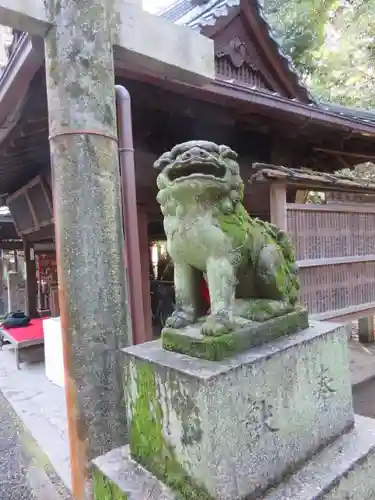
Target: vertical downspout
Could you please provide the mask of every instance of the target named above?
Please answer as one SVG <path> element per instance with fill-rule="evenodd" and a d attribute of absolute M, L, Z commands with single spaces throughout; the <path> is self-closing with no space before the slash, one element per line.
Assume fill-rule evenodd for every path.
<path fill-rule="evenodd" d="M 132 127 L 131 101 L 129 92 L 122 86 L 116 85 L 117 116 L 118 120 L 119 150 L 119 156 L 121 183 L 121 190 L 123 223 L 125 239 L 125 259 L 129 284 L 129 297 L 132 326 L 133 331 L 132 336 L 134 345 L 148 341 L 148 336 L 145 330 L 144 309 L 142 282 L 142 275 L 140 251 L 136 191 L 134 149 Z"/>

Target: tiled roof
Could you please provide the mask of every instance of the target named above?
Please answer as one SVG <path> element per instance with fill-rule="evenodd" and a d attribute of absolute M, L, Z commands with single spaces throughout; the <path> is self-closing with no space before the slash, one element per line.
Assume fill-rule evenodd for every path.
<path fill-rule="evenodd" d="M 375 113 L 370 111 L 364 110 L 360 108 L 347 107 L 340 105 L 329 103 L 324 102 L 320 102 L 319 107 L 325 111 L 328 111 L 335 114 L 340 116 L 375 125 Z"/>
<path fill-rule="evenodd" d="M 177 21 L 181 18 L 187 13 L 193 9 L 190 0 L 179 0 L 171 5 L 161 10 L 161 11 L 157 14 L 173 22 Z"/>
<path fill-rule="evenodd" d="M 347 190 L 352 192 L 375 193 L 375 181 L 368 179 L 354 178 L 337 173 L 335 174 L 320 172 L 305 168 L 289 168 L 282 166 L 278 166 L 260 163 L 253 163 L 253 172 L 250 179 L 250 183 L 266 181 L 285 181 L 292 184 L 300 184 L 305 187 L 326 189 L 338 191 L 343 190 Z"/>
<path fill-rule="evenodd" d="M 167 8 L 158 13 L 159 15 L 177 24 L 184 25 L 199 31 L 208 26 L 214 26 L 219 18 L 228 15 L 230 9 L 240 5 L 240 0 L 207 0 L 195 6 L 192 0 L 178 0 Z M 294 66 L 291 58 L 283 52 L 270 25 L 267 21 L 262 6 L 258 0 L 247 0 L 253 2 L 257 10 L 260 26 L 265 31 L 271 42 L 275 51 L 278 53 L 280 60 L 293 79 L 295 83 L 304 94 L 309 101 L 314 101 L 314 99 L 302 81 L 298 72 Z"/>
<path fill-rule="evenodd" d="M 221 16 L 222 17 L 228 15 L 230 8 L 239 6 L 241 0 L 208 0 L 200 5 L 195 5 L 189 0 L 179 0 L 168 8 L 162 11 L 160 15 L 176 23 L 177 24 L 189 26 L 193 29 L 198 29 L 200 30 L 207 26 L 213 26 Z"/>
<path fill-rule="evenodd" d="M 219 18 L 225 16 L 229 13 L 229 8 L 240 6 L 240 0 L 209 0 L 203 1 L 198 5 L 194 5 L 193 0 L 176 0 L 173 4 L 161 11 L 159 15 L 177 24 L 186 25 L 194 29 L 201 30 L 207 26 L 213 26 Z M 283 52 L 271 27 L 267 21 L 260 0 L 247 0 L 253 2 L 257 9 L 260 26 L 265 31 L 275 50 L 278 54 L 282 63 L 300 89 L 311 103 L 323 111 L 329 112 L 339 116 L 363 123 L 371 124 L 375 124 L 375 113 L 356 108 L 348 108 L 344 106 L 322 102 L 317 102 L 303 83 L 298 72 L 294 66 L 291 58 Z"/>

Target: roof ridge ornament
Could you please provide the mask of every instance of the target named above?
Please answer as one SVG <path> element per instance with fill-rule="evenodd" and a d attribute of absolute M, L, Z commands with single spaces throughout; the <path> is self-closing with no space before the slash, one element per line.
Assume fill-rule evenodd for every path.
<path fill-rule="evenodd" d="M 215 54 L 217 58 L 228 57 L 230 61 L 234 67 L 238 68 L 242 67 L 246 63 L 254 71 L 259 71 L 257 64 L 249 59 L 249 51 L 246 43 L 242 41 L 240 37 L 236 36 L 231 40 L 227 43 L 218 49 Z"/>

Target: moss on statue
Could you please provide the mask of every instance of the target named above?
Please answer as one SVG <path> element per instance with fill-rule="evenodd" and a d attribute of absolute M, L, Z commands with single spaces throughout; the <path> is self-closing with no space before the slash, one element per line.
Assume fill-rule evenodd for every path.
<path fill-rule="evenodd" d="M 113 482 L 107 478 L 100 472 L 98 470 L 94 470 L 92 474 L 93 494 L 93 500 L 128 500 L 128 495 L 120 490 L 120 488 Z"/>
<path fill-rule="evenodd" d="M 130 447 L 132 457 L 165 484 L 174 490 L 179 500 L 214 500 L 204 488 L 196 485 L 178 461 L 172 448 L 166 440 L 163 430 L 163 414 L 162 407 L 158 398 L 155 375 L 151 365 L 138 363 L 137 368 L 137 398 L 132 409 L 133 413 L 130 428 Z"/>
<path fill-rule="evenodd" d="M 213 361 L 217 361 L 260 345 L 266 342 L 272 341 L 284 336 L 295 333 L 308 327 L 308 314 L 306 309 L 302 308 L 298 308 L 286 314 L 282 313 L 279 317 L 274 317 L 268 320 L 252 324 L 221 336 L 211 337 L 200 335 L 185 334 L 184 330 L 180 330 L 169 328 L 164 329 L 162 335 L 162 345 L 164 349 L 179 353 Z M 273 314 L 277 314 L 274 310 Z"/>
<path fill-rule="evenodd" d="M 299 293 L 298 267 L 293 246 L 286 233 L 272 224 L 250 216 L 243 205 L 244 187 L 236 154 L 230 147 L 205 141 L 191 141 L 176 146 L 161 156 L 154 165 L 160 172 L 157 178 L 158 193 L 157 198 L 163 213 L 169 252 L 174 262 L 175 273 L 176 309 L 166 323 L 169 328 L 180 329 L 195 323 L 200 313 L 198 305 L 199 290 L 195 278 L 195 271 L 206 273 L 211 301 L 211 312 L 201 327 L 202 334 L 208 336 L 220 336 L 233 330 L 232 320 L 234 316 L 235 298 L 251 301 L 255 299 L 266 299 L 280 302 L 273 316 L 271 308 L 267 313 L 264 303 L 260 316 L 261 320 L 286 314 L 295 308 Z M 258 316 L 252 313 L 251 308 L 244 309 L 247 314 L 241 317 L 250 320 L 259 320 Z"/>

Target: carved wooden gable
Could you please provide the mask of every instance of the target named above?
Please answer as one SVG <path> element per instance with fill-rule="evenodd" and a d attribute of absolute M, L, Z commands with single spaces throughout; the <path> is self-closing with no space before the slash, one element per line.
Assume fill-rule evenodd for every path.
<path fill-rule="evenodd" d="M 293 66 L 291 59 L 284 54 L 273 34 L 271 28 L 263 11 L 261 0 L 174 0 L 176 1 L 160 14 L 167 19 L 195 30 L 214 40 L 216 52 L 216 62 L 217 78 L 228 81 L 232 83 L 274 92 L 291 99 L 296 99 L 306 103 L 312 103 L 312 97 Z"/>
<path fill-rule="evenodd" d="M 267 67 L 267 63 L 262 56 L 255 40 L 252 40 L 241 18 L 239 14 L 212 37 L 215 43 L 216 71 L 217 78 L 248 86 L 285 94 L 284 89 L 280 86 Z"/>

